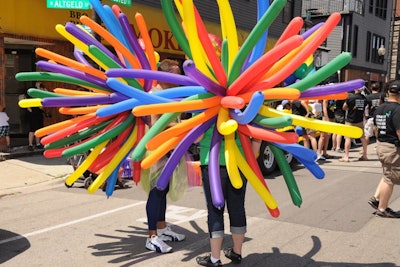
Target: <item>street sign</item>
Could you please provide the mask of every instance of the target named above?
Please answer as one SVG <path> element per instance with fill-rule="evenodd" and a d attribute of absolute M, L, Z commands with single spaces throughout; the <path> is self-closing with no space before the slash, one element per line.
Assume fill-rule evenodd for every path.
<path fill-rule="evenodd" d="M 90 9 L 91 6 L 90 5 L 89 0 L 47 0 L 47 8 L 62 9 L 76 9 L 85 10 Z M 130 1 L 132 0 L 128 0 Z"/>
<path fill-rule="evenodd" d="M 132 0 L 110 0 L 113 2 L 121 4 L 127 6 L 132 6 Z"/>

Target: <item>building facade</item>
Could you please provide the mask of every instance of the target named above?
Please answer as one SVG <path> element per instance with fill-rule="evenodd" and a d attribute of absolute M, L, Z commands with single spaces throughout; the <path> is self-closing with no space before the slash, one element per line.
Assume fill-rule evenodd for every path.
<path fill-rule="evenodd" d="M 308 22 L 309 27 L 327 19 L 325 18 L 334 12 L 338 12 L 342 15 L 342 19 L 334 31 L 327 39 L 323 47 L 329 51 L 328 56 L 328 60 L 330 60 L 342 52 L 351 52 L 352 56 L 351 62 L 344 68 L 340 71 L 339 80 L 344 81 L 361 78 L 365 80 L 367 85 L 374 81 L 383 84 L 387 81 L 390 67 L 391 49 L 391 38 L 394 2 L 389 0 L 303 0 L 302 15 Z"/>

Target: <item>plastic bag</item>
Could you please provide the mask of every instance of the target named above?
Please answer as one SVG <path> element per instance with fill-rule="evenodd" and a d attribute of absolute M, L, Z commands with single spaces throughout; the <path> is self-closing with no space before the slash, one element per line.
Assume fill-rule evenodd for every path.
<path fill-rule="evenodd" d="M 175 169 L 170 180 L 169 185 L 169 189 L 168 196 L 172 201 L 176 201 L 183 197 L 184 194 L 188 185 L 186 162 L 185 157 L 182 157 L 178 165 Z M 152 188 L 156 187 L 157 180 L 168 159 L 167 157 L 163 157 L 148 169 L 141 169 L 141 180 L 140 182 L 142 187 L 145 192 L 149 193 Z"/>

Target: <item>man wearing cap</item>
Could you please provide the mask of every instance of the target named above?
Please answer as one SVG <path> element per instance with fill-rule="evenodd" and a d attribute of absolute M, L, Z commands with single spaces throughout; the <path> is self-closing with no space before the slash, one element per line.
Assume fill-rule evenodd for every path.
<path fill-rule="evenodd" d="M 393 218 L 400 218 L 400 212 L 396 212 L 389 208 L 388 204 L 392 194 L 393 190 L 395 184 L 400 184 L 400 81 L 394 81 L 389 85 L 387 102 L 384 103 L 377 107 L 374 113 L 374 124 L 376 125 L 378 133 L 377 140 L 378 140 L 376 150 L 379 159 L 382 165 L 383 175 L 377 187 L 375 194 L 368 202 L 376 211 L 375 214 L 380 217 Z"/>
<path fill-rule="evenodd" d="M 364 127 L 364 118 L 365 114 L 364 113 L 367 106 L 367 100 L 365 96 L 361 93 L 364 88 L 360 88 L 356 90 L 355 89 L 354 94 L 348 96 L 343 105 L 343 108 L 346 112 L 345 124 L 361 128 L 363 131 Z M 349 162 L 349 153 L 351 145 L 351 138 L 345 136 L 345 152 L 343 158 L 339 159 L 339 161 L 344 162 Z M 360 139 L 362 143 L 363 151 L 363 155 L 358 160 L 368 160 L 367 155 L 367 144 L 365 139 L 364 134 Z"/>

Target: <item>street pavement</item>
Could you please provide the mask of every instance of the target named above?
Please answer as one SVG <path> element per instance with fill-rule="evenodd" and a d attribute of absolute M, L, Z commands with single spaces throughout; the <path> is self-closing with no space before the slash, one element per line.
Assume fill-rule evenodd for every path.
<path fill-rule="evenodd" d="M 187 235 L 187 240 L 173 245 L 174 252 L 165 256 L 144 250 L 144 235 L 137 235 L 138 229 L 145 229 L 145 196 L 139 187 L 133 186 L 134 200 L 126 198 L 122 194 L 133 194 L 123 189 L 120 195 L 107 200 L 102 192 L 91 195 L 89 202 L 84 190 L 73 192 L 63 186 L 63 179 L 73 170 L 64 159 L 45 159 L 42 155 L 34 154 L 0 161 L 0 206 L 2 210 L 0 221 L 0 263 L 5 266 L 168 266 L 196 266 L 195 257 L 209 250 L 204 204 L 201 187 L 191 188 L 183 199 L 169 206 L 167 217 L 181 231 Z M 244 260 L 240 266 L 362 266 L 385 267 L 400 266 L 399 242 L 400 220 L 375 217 L 367 203 L 368 198 L 372 195 L 380 178 L 381 170 L 374 151 L 375 144 L 369 144 L 369 161 L 357 161 L 359 149 L 352 149 L 350 163 L 338 163 L 339 153 L 331 153 L 336 157 L 321 164 L 327 176 L 322 180 L 312 179 L 308 171 L 298 165 L 293 170 L 304 200 L 300 209 L 291 203 L 281 175 L 277 173 L 270 176 L 266 181 L 278 199 L 281 215 L 277 220 L 269 216 L 253 189 L 249 185 L 246 202 L 248 221 L 248 231 L 243 249 Z M 51 200 L 54 207 L 67 201 L 70 206 L 47 216 L 43 207 L 34 210 L 35 204 L 43 205 L 44 199 Z M 400 195 L 396 186 L 391 205 L 395 209 L 400 207 Z M 79 213 L 73 211 L 78 205 L 96 215 L 77 217 Z M 191 211 L 190 220 L 178 216 L 177 210 Z M 36 212 L 48 223 L 47 228 L 41 228 Z M 19 237 L 4 235 L 6 231 L 19 233 Z M 74 238 L 68 227 L 72 227 L 80 238 Z M 229 261 L 222 256 L 223 266 L 230 266 Z M 58 242 L 48 246 L 45 241 L 54 239 Z M 128 217 L 121 210 L 130 211 Z M 32 219 L 23 223 L 27 216 Z M 231 244 L 226 240 L 225 245 Z"/>

